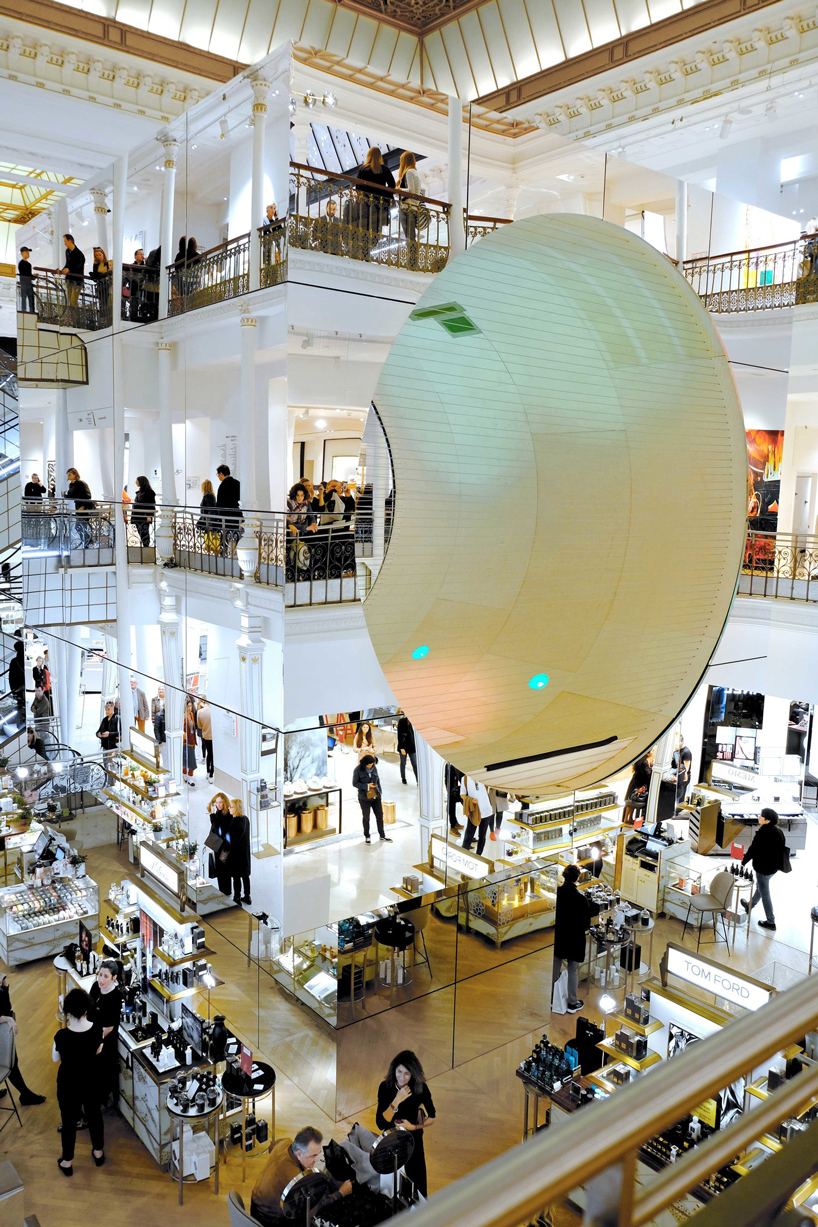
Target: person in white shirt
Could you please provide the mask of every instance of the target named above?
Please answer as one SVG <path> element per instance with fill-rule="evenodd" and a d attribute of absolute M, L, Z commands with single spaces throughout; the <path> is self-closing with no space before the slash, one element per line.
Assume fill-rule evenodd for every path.
<path fill-rule="evenodd" d="M 477 833 L 477 855 L 482 855 L 490 824 L 493 813 L 493 807 L 485 785 L 465 775 L 461 783 L 461 799 L 470 798 L 476 802 L 478 813 L 474 814 L 474 807 L 464 803 L 464 816 L 466 816 L 466 830 L 462 846 L 466 850 L 470 849 Z M 471 818 L 466 812 L 469 807 L 472 811 Z"/>
<path fill-rule="evenodd" d="M 399 197 L 399 213 L 401 226 L 406 240 L 407 265 L 408 269 L 418 269 L 418 259 L 417 226 L 419 201 L 408 197 Z M 416 166 L 415 154 L 405 150 L 401 156 L 399 165 L 397 187 L 413 193 L 417 196 L 422 195 L 422 181 Z"/>

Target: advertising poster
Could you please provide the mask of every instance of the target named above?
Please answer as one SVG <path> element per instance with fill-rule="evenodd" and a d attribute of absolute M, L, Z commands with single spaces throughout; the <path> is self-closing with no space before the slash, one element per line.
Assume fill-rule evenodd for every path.
<path fill-rule="evenodd" d="M 772 567 L 775 555 L 775 538 L 755 534 L 774 534 L 777 530 L 784 431 L 748 430 L 746 434 L 748 454 L 747 514 L 749 528 L 752 532 L 746 548 L 745 569 L 762 570 Z"/>

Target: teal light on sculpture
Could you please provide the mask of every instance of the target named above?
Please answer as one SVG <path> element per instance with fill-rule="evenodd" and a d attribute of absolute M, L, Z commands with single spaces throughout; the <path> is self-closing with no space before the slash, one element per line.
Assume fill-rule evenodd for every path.
<path fill-rule="evenodd" d="M 413 659 L 418 660 L 425 658 L 429 652 L 429 647 L 425 645 L 416 648 L 411 654 Z"/>
<path fill-rule="evenodd" d="M 542 673 L 531 676 L 528 685 L 533 690 L 539 690 L 544 688 L 549 683 L 549 675 Z"/>

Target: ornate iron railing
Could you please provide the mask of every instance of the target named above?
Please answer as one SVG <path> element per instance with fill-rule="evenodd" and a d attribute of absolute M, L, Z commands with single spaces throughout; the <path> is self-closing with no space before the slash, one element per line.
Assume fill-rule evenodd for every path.
<path fill-rule="evenodd" d="M 750 527 L 747 534 L 744 559 L 739 584 L 739 594 L 744 595 L 809 602 L 818 602 L 818 537 L 812 535 L 755 531 Z"/>
<path fill-rule="evenodd" d="M 319 251 L 352 259 L 428 273 L 437 273 L 446 265 L 449 251 L 449 225 L 450 205 L 446 202 L 396 189 L 373 188 L 372 184 L 350 175 L 331 173 L 298 163 L 291 163 L 289 223 L 289 246 L 295 248 Z"/>
<path fill-rule="evenodd" d="M 771 309 L 818 301 L 818 235 L 812 235 L 791 242 L 755 249 L 687 260 L 683 266 L 683 274 L 709 309 L 718 313 Z"/>
<path fill-rule="evenodd" d="M 23 499 L 21 506 L 21 533 L 24 558 L 60 556 L 66 565 L 109 565 L 113 563 L 117 525 L 122 523 L 126 530 L 129 561 L 147 563 L 155 562 L 153 538 L 155 526 L 155 512 L 135 510 L 135 505 L 108 501 L 97 501 L 93 509 L 77 509 L 72 499 L 61 498 Z"/>
<path fill-rule="evenodd" d="M 249 232 L 198 255 L 194 260 L 175 263 L 167 267 L 169 282 L 169 314 L 172 316 L 237 297 L 248 292 L 251 242 Z"/>
<path fill-rule="evenodd" d="M 110 327 L 112 320 L 110 277 L 97 280 L 87 277 L 68 278 L 54 270 L 36 267 L 32 281 L 33 305 L 39 322 L 75 329 L 92 331 Z M 18 279 L 17 288 L 17 311 L 30 310 L 31 303 Z"/>
<path fill-rule="evenodd" d="M 157 319 L 159 311 L 159 295 L 161 271 L 159 267 L 150 267 L 145 264 L 123 264 L 122 272 L 121 319 L 134 323 L 146 323 Z"/>
<path fill-rule="evenodd" d="M 505 225 L 511 224 L 512 219 L 508 219 L 471 214 L 466 215 L 464 209 L 464 215 L 466 230 L 466 240 L 467 246 L 490 233 Z"/>

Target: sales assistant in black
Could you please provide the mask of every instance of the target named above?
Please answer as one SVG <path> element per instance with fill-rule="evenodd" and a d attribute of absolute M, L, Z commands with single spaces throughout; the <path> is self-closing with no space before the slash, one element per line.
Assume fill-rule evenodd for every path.
<path fill-rule="evenodd" d="M 427 1194 L 427 1178 L 424 1145 L 424 1132 L 434 1124 L 436 1114 L 423 1069 L 415 1053 L 409 1049 L 398 1053 L 391 1063 L 386 1077 L 378 1088 L 376 1120 L 379 1129 L 385 1130 L 394 1125 L 399 1125 L 411 1132 L 414 1140 L 414 1149 L 404 1168 L 406 1175 L 414 1184 L 418 1192 L 425 1198 Z"/>
<path fill-rule="evenodd" d="M 96 983 L 91 986 L 89 993 L 93 1006 L 91 1020 L 102 1025 L 103 1045 L 101 1056 L 101 1102 L 105 1107 L 110 1096 L 114 1097 L 112 1107 L 117 1107 L 118 1089 L 118 1031 L 122 1010 L 122 995 L 119 982 L 120 970 L 118 962 L 113 959 L 104 959 L 99 966 Z"/>
<path fill-rule="evenodd" d="M 563 962 L 567 964 L 568 986 L 568 1012 L 575 1013 L 582 1009 L 585 1003 L 578 999 L 578 968 L 585 958 L 586 934 L 592 920 L 601 910 L 576 887 L 581 872 L 576 865 L 570 864 L 563 869 L 563 882 L 556 891 L 556 908 L 552 981 L 552 991 L 563 970 Z"/>

